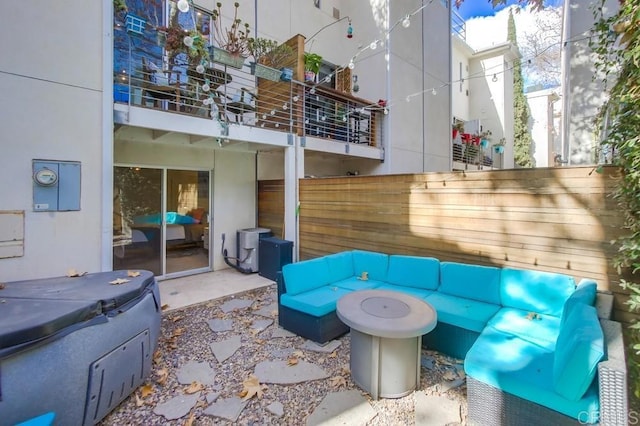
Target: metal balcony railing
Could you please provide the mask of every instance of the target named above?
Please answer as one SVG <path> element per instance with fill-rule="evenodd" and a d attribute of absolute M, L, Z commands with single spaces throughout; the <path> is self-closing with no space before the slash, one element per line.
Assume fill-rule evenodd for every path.
<path fill-rule="evenodd" d="M 464 41 L 466 40 L 466 23 L 462 17 L 462 16 L 458 14 L 456 10 L 452 8 L 451 13 L 451 26 L 452 34 L 457 36 Z"/>
<path fill-rule="evenodd" d="M 300 136 L 308 136 L 371 146 L 380 146 L 380 127 L 383 108 L 377 105 L 317 84 L 255 77 L 248 59 L 240 69 L 212 61 L 200 67 L 189 66 L 188 60 L 180 61 L 179 56 L 171 59 L 154 57 L 143 53 L 119 52 L 119 71 L 114 73 L 114 102 L 148 108 L 210 120 L 265 128 L 277 131 L 294 133 Z"/>
<path fill-rule="evenodd" d="M 453 162 L 457 162 L 471 165 L 491 167 L 492 168 L 502 168 L 502 160 L 503 154 L 497 153 L 491 147 L 483 148 L 482 146 L 471 143 L 458 143 L 454 142 L 452 145 L 452 154 Z"/>

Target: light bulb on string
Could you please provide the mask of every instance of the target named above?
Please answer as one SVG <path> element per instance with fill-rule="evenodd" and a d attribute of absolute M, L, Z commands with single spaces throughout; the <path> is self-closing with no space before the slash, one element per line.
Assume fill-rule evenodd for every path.
<path fill-rule="evenodd" d="M 198 64 L 196 67 L 196 72 L 203 74 L 205 70 L 205 68 L 203 64 Z"/>
<path fill-rule="evenodd" d="M 435 88 L 432 89 L 432 94 L 433 96 L 437 95 L 437 92 Z"/>
<path fill-rule="evenodd" d="M 315 91 L 315 87 L 312 87 L 309 92 L 311 93 L 309 94 L 315 94 L 316 90 Z"/>
<path fill-rule="evenodd" d="M 209 92 L 210 91 L 210 87 L 208 83 L 207 85 L 206 83 L 202 86 L 202 90 L 205 92 Z"/>
<path fill-rule="evenodd" d="M 183 41 L 184 45 L 190 48 L 193 46 L 193 42 L 194 42 L 193 38 L 190 36 L 185 36 L 183 39 Z"/>
<path fill-rule="evenodd" d="M 180 0 L 177 2 L 177 6 L 180 11 L 181 12 L 185 13 L 189 11 L 190 7 L 188 1 L 189 0 Z"/>
<path fill-rule="evenodd" d="M 354 59 L 351 59 L 348 65 L 348 68 L 352 70 L 355 68 L 355 64 L 353 60 Z"/>
<path fill-rule="evenodd" d="M 410 16 L 408 15 L 403 19 L 402 24 L 402 25 L 405 29 L 406 28 L 410 27 Z"/>
<path fill-rule="evenodd" d="M 389 112 L 387 108 L 385 107 L 383 110 L 384 115 L 388 115 Z"/>
<path fill-rule="evenodd" d="M 296 94 L 293 98 L 293 101 L 296 102 L 299 100 L 299 96 L 297 95 Z"/>
<path fill-rule="evenodd" d="M 492 82 L 497 82 L 498 80 L 497 76 L 495 73 L 492 78 Z"/>
<path fill-rule="evenodd" d="M 371 50 L 375 50 L 377 47 L 377 40 L 376 40 L 372 42 L 369 47 Z"/>

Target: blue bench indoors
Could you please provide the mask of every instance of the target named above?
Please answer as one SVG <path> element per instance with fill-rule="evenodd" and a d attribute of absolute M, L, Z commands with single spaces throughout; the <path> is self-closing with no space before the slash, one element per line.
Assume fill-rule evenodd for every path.
<path fill-rule="evenodd" d="M 595 280 L 584 279 L 577 285 L 572 277 L 562 274 L 510 268 L 502 268 L 441 261 L 435 258 L 399 255 L 353 250 L 285 265 L 278 278 L 279 326 L 322 344 L 349 331 L 335 313 L 337 300 L 349 292 L 373 288 L 403 292 L 424 299 L 436 309 L 439 323 L 433 331 L 423 336 L 424 346 L 464 360 L 467 382 L 469 422 L 473 424 L 538 424 L 543 421 L 559 424 L 597 423 L 606 417 L 619 416 L 622 409 L 626 412 L 626 374 L 620 324 L 598 316 L 595 306 L 597 292 Z M 369 277 L 362 281 L 363 272 Z"/>

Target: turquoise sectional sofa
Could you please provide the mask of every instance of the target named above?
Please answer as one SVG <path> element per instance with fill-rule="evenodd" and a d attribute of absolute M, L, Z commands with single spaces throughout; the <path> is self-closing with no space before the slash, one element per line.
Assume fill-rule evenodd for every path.
<path fill-rule="evenodd" d="M 620 325 L 599 317 L 595 306 L 597 292 L 594 280 L 584 279 L 577 285 L 572 277 L 564 274 L 440 261 L 436 258 L 388 254 L 366 251 L 352 250 L 285 265 L 277 278 L 280 327 L 322 344 L 345 333 L 349 330 L 336 316 L 337 299 L 350 292 L 367 289 L 379 289 L 403 292 L 425 300 L 437 310 L 438 324 L 433 331 L 423 336 L 423 346 L 463 359 L 466 372 L 470 423 L 493 425 L 548 421 L 554 424 L 596 423 L 605 416 L 618 416 L 621 409 L 626 410 L 626 375 Z"/>

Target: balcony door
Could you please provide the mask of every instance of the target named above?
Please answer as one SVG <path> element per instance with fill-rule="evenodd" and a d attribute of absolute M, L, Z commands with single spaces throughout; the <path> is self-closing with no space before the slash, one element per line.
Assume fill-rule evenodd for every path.
<path fill-rule="evenodd" d="M 210 269 L 209 238 L 210 175 L 209 171 L 150 168 L 130 166 L 118 166 L 114 167 L 113 260 L 114 269 L 144 269 L 152 271 L 156 276 L 165 276 L 180 275 L 191 272 L 199 272 Z"/>

